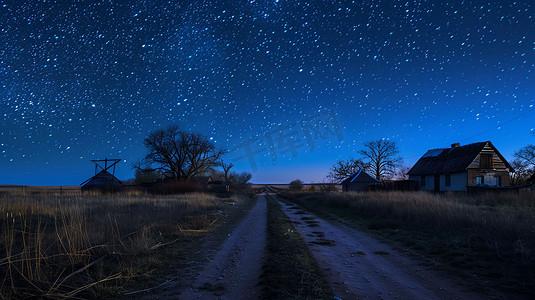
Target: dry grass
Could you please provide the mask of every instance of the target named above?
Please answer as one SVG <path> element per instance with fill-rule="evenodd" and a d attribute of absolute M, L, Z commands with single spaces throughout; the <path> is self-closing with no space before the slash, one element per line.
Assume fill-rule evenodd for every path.
<path fill-rule="evenodd" d="M 116 195 L 68 195 L 44 193 L 1 193 L 0 201 L 0 275 L 0 298 L 27 297 L 49 297 L 58 298 L 71 297 L 81 292 L 98 295 L 100 286 L 113 290 L 113 288 L 161 263 L 149 254 L 167 245 L 178 242 L 186 236 L 207 230 L 222 215 L 218 212 L 229 204 L 226 202 L 239 202 L 238 197 L 222 199 L 206 194 L 192 194 L 176 196 Z"/>
<path fill-rule="evenodd" d="M 286 193 L 281 195 L 294 202 L 325 216 L 337 216 L 354 224 L 371 230 L 386 238 L 401 242 L 419 252 L 433 256 L 457 269 L 483 278 L 495 280 L 499 285 L 531 294 L 529 287 L 535 283 L 534 267 L 535 263 L 535 193 L 487 194 L 472 195 L 466 194 L 434 194 L 426 192 L 370 192 L 368 193 Z"/>
<path fill-rule="evenodd" d="M 264 286 L 263 290 L 262 299 L 333 299 L 333 292 L 323 277 L 322 273 L 301 235 L 296 231 L 291 222 L 281 209 L 280 205 L 270 196 L 266 197 L 268 207 L 267 224 L 267 245 L 266 258 L 264 262 L 262 278 Z"/>
<path fill-rule="evenodd" d="M 427 228 L 432 228 L 443 233 L 463 232 L 475 237 L 484 238 L 491 244 L 505 250 L 516 251 L 525 258 L 532 256 L 535 249 L 535 193 L 517 194 L 491 194 L 477 195 L 455 194 L 434 194 L 426 192 L 375 192 L 371 193 L 356 193 L 300 194 L 305 199 L 322 202 L 326 204 L 341 208 L 347 208 L 353 211 L 370 216 L 374 216 L 388 220 L 393 220 Z"/>

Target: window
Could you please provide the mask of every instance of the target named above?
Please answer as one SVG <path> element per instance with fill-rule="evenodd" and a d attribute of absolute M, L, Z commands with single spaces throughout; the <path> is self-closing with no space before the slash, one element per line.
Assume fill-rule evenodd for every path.
<path fill-rule="evenodd" d="M 481 154 L 480 157 L 480 168 L 485 169 L 492 169 L 493 167 L 493 155 L 491 154 Z"/>
<path fill-rule="evenodd" d="M 496 186 L 501 186 L 502 184 L 501 176 L 497 176 L 495 177 L 496 181 Z"/>
<path fill-rule="evenodd" d="M 451 186 L 451 175 L 445 175 L 445 186 Z"/>
<path fill-rule="evenodd" d="M 421 176 L 421 186 L 425 186 L 426 184 L 426 176 Z"/>
<path fill-rule="evenodd" d="M 481 185 L 485 184 L 484 183 L 484 177 L 482 176 L 477 176 L 476 179 L 476 184 Z"/>

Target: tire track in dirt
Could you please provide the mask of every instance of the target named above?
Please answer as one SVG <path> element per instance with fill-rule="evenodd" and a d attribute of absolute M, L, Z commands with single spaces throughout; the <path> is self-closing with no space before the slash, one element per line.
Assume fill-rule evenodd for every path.
<path fill-rule="evenodd" d="M 236 227 L 210 261 L 205 265 L 192 286 L 183 291 L 179 299 L 255 299 L 260 297 L 261 288 L 258 284 L 262 269 L 263 257 L 266 244 L 267 210 L 265 195 L 258 195 L 257 202 L 240 224 Z"/>
<path fill-rule="evenodd" d="M 337 297 L 345 299 L 489 299 L 489 295 L 483 295 L 452 279 L 447 279 L 438 272 L 425 265 L 424 262 L 410 257 L 377 240 L 364 232 L 339 224 L 334 225 L 305 211 L 301 208 L 279 201 L 283 210 L 294 223 L 295 228 L 304 238 Z"/>

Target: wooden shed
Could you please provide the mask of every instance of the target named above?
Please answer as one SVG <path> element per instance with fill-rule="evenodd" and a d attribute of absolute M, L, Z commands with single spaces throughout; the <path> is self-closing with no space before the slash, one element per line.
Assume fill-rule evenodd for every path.
<path fill-rule="evenodd" d="M 115 166 L 121 159 L 107 159 L 107 158 L 103 160 L 92 160 L 93 163 L 95 163 L 95 175 L 82 183 L 81 184 L 81 188 L 82 192 L 86 191 L 95 190 L 109 192 L 115 192 L 121 190 L 123 185 L 121 181 L 114 176 Z M 112 173 L 108 172 L 110 169 Z"/>
<path fill-rule="evenodd" d="M 81 191 L 97 190 L 104 191 L 118 191 L 123 187 L 122 182 L 113 175 L 105 170 L 103 170 L 82 184 Z"/>
<path fill-rule="evenodd" d="M 378 184 L 381 182 L 364 171 L 360 170 L 359 172 L 353 174 L 346 179 L 341 183 L 343 192 L 358 191 L 368 191 L 368 186 Z"/>

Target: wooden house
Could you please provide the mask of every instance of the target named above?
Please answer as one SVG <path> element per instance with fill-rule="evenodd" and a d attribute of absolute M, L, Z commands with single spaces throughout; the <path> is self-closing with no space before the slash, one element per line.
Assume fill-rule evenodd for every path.
<path fill-rule="evenodd" d="M 376 179 L 364 171 L 360 170 L 359 172 L 353 174 L 343 181 L 341 183 L 343 192 L 358 191 L 368 191 L 368 185 L 375 185 L 380 183 L 380 181 Z"/>
<path fill-rule="evenodd" d="M 470 186 L 482 186 L 503 187 L 510 186 L 511 182 L 509 172 L 514 171 L 511 166 L 490 141 L 486 141 L 462 146 L 458 143 L 452 144 L 450 148 L 444 148 L 428 150 L 408 172 L 409 179 L 417 181 L 421 190 L 438 191 L 467 191 Z"/>

